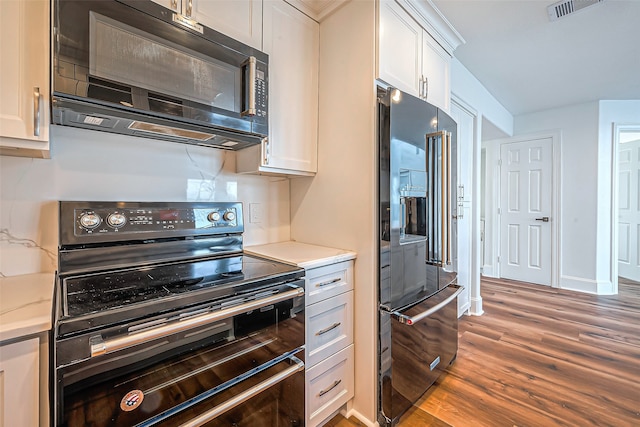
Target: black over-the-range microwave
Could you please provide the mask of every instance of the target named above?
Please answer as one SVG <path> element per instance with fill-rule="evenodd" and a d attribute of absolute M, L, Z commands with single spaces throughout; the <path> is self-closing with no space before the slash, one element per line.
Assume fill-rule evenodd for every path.
<path fill-rule="evenodd" d="M 234 150 L 261 143 L 268 135 L 268 55 L 149 0 L 53 0 L 52 104 L 52 123 L 103 131 L 211 146 Z"/>

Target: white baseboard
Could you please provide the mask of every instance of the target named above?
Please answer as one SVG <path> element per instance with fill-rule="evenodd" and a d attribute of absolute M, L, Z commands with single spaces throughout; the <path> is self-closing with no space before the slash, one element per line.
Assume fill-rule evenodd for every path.
<path fill-rule="evenodd" d="M 368 427 L 379 427 L 379 425 L 377 421 L 373 422 L 369 420 L 364 416 L 357 411 L 353 409 L 351 409 L 346 412 L 345 416 L 344 414 L 345 418 L 350 418 L 352 416 L 356 418 L 362 423 L 366 425 Z"/>
<path fill-rule="evenodd" d="M 611 295 L 615 294 L 614 284 L 610 281 L 599 281 L 572 276 L 561 275 L 560 278 L 559 288 L 562 289 L 575 291 L 599 295 Z"/>
<path fill-rule="evenodd" d="M 482 299 L 481 297 L 475 298 L 472 297 L 470 300 L 469 314 L 475 316 L 481 316 L 484 312 L 482 306 Z"/>
<path fill-rule="evenodd" d="M 482 276 L 497 278 L 497 277 L 494 272 L 493 265 L 484 265 L 482 268 Z"/>

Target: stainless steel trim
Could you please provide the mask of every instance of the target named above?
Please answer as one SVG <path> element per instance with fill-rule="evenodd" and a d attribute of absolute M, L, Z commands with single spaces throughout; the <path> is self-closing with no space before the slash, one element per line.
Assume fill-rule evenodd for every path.
<path fill-rule="evenodd" d="M 273 376 L 249 389 L 237 395 L 231 399 L 207 411 L 183 424 L 179 427 L 199 427 L 228 411 L 245 402 L 274 385 L 299 372 L 304 370 L 304 362 L 292 355 L 289 359 L 296 364 L 278 374 Z"/>
<path fill-rule="evenodd" d="M 34 136 L 39 137 L 40 135 L 40 99 L 41 99 L 39 87 L 34 87 L 34 91 L 33 96 L 34 94 Z"/>
<path fill-rule="evenodd" d="M 315 333 L 316 336 L 319 336 L 324 334 L 340 326 L 341 324 L 341 322 L 337 322 L 330 326 Z"/>
<path fill-rule="evenodd" d="M 291 286 L 295 288 L 294 289 L 262 299 L 245 303 L 237 306 L 188 318 L 165 325 L 126 335 L 105 340 L 99 335 L 92 338 L 90 344 L 91 357 L 94 357 L 111 353 L 173 334 L 221 320 L 240 314 L 276 303 L 304 295 L 304 288 Z"/>
<path fill-rule="evenodd" d="M 432 372 L 439 364 L 441 360 L 440 357 L 440 356 L 438 356 L 430 363 L 429 367 Z"/>
<path fill-rule="evenodd" d="M 334 283 L 340 282 L 343 279 L 341 278 L 336 278 L 334 279 L 316 284 L 315 283 L 315 287 L 322 287 L 327 286 Z"/>
<path fill-rule="evenodd" d="M 254 56 L 250 56 L 247 61 L 247 64 L 249 68 L 248 85 L 247 89 L 248 93 L 248 108 L 244 110 L 240 115 L 244 116 L 248 115 L 253 117 L 256 113 L 256 104 L 255 100 L 256 84 L 256 71 L 257 61 Z"/>
<path fill-rule="evenodd" d="M 464 289 L 461 285 L 453 294 L 444 300 L 433 307 L 425 311 L 414 316 L 407 316 L 397 311 L 391 313 L 391 316 L 397 320 L 401 323 L 411 326 L 427 317 L 432 315 L 447 305 L 457 297 Z"/>
<path fill-rule="evenodd" d="M 428 77 L 425 76 L 424 79 L 424 87 L 423 91 L 424 95 L 424 99 L 427 100 L 428 98 Z"/>
<path fill-rule="evenodd" d="M 448 220 L 447 203 L 447 179 L 446 170 L 447 166 L 446 151 L 446 138 L 445 133 L 443 130 L 440 137 L 441 149 L 441 205 L 442 209 L 441 228 L 441 252 L 442 250 L 441 259 L 442 265 L 446 265 L 446 258 L 447 250 L 446 246 L 447 242 L 447 224 Z"/>
<path fill-rule="evenodd" d="M 334 382 L 328 389 L 324 390 L 320 390 L 319 394 L 318 392 L 318 397 L 322 397 L 324 395 L 328 393 L 340 384 L 342 381 L 340 378 L 339 380 L 335 380 Z"/>
<path fill-rule="evenodd" d="M 186 13 L 185 13 L 187 17 L 191 18 L 192 14 L 193 6 L 193 2 L 192 0 L 188 0 L 187 4 Z"/>
<path fill-rule="evenodd" d="M 264 138 L 262 146 L 263 152 L 263 162 L 264 166 L 269 164 L 270 150 L 270 145 L 269 140 L 268 138 Z"/>
<path fill-rule="evenodd" d="M 400 197 L 400 239 L 404 238 L 406 234 L 406 217 L 407 213 L 406 202 L 405 197 Z"/>
<path fill-rule="evenodd" d="M 451 132 L 445 132 L 446 139 L 447 175 L 446 205 L 447 214 L 446 217 L 447 233 L 446 237 L 447 243 L 444 261 L 445 265 L 451 265 L 453 261 L 452 251 L 453 231 L 452 222 L 453 218 L 452 201 L 452 171 L 451 140 L 452 136 Z"/>

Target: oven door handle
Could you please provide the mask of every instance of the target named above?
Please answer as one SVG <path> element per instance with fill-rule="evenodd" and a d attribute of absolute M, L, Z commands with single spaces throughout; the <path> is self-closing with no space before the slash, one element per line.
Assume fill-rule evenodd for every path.
<path fill-rule="evenodd" d="M 183 424 L 179 427 L 198 427 L 203 425 L 230 410 L 245 402 L 278 383 L 299 372 L 304 370 L 305 366 L 304 362 L 292 355 L 289 359 L 294 363 L 292 366 L 239 394 L 219 405 L 205 412 Z"/>
<path fill-rule="evenodd" d="M 153 328 L 123 336 L 116 337 L 105 340 L 100 334 L 89 339 L 91 357 L 94 357 L 115 352 L 127 348 L 165 337 L 180 332 L 229 318 L 246 312 L 264 307 L 283 301 L 299 297 L 304 295 L 304 289 L 296 286 L 292 286 L 294 289 L 281 293 L 214 312 L 207 313 Z"/>

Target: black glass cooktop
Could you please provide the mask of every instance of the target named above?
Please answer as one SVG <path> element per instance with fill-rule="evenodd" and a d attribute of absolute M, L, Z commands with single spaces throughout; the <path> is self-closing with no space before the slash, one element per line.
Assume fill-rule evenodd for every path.
<path fill-rule="evenodd" d="M 156 300 L 175 299 L 200 292 L 206 293 L 205 300 L 232 296 L 239 293 L 251 283 L 273 282 L 285 275 L 298 272 L 301 277 L 303 270 L 297 267 L 244 254 L 218 258 L 174 263 L 77 276 L 62 279 L 63 298 L 64 304 L 63 308 L 65 317 L 73 317 L 133 306 L 145 303 L 149 304 Z"/>

